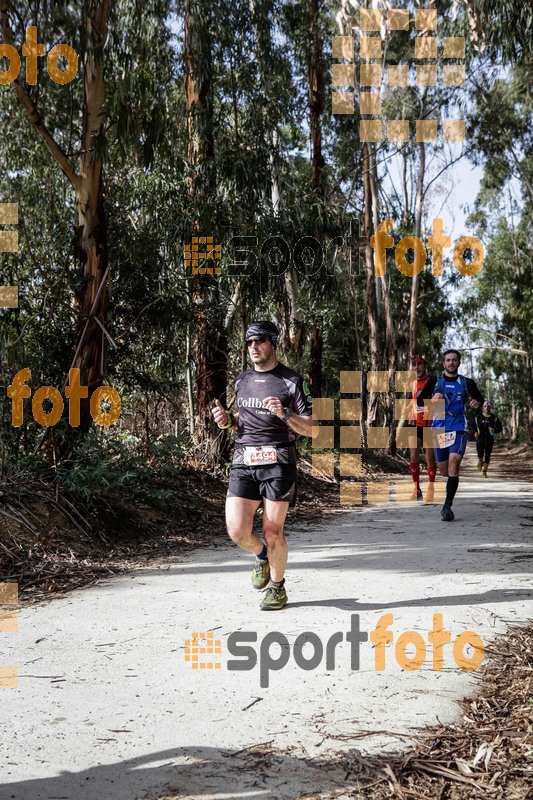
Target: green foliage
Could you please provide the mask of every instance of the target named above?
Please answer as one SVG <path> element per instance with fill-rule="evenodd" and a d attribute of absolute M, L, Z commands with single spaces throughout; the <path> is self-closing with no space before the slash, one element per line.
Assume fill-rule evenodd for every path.
<path fill-rule="evenodd" d="M 475 7 L 479 12 L 482 25 L 488 41 L 502 56 L 506 60 L 514 63 L 526 61 L 531 55 L 533 38 L 533 11 L 531 4 L 522 2 L 522 0 L 507 0 L 503 2 L 496 0 L 476 0 Z"/>
<path fill-rule="evenodd" d="M 167 0 L 150 0 L 142 4 L 121 0 L 112 4 L 109 39 L 101 55 L 105 68 L 105 134 L 99 143 L 104 161 L 104 200 L 110 267 L 107 331 L 111 337 L 106 375 L 123 399 L 123 430 L 140 439 L 137 443 L 123 434 L 95 430 L 56 473 L 61 486 L 91 502 L 100 492 L 142 494 L 150 484 L 153 502 L 162 502 L 189 441 L 186 436 L 175 441 L 167 435 L 176 419 L 184 427 L 188 367 L 187 331 L 194 323 L 191 282 L 184 279 L 183 248 L 197 228 L 223 244 L 222 275 L 205 296 L 212 325 L 229 312 L 238 281 L 227 272 L 233 256 L 226 244 L 232 236 L 257 236 L 258 270 L 239 280 L 240 295 L 228 346 L 230 354 L 228 382 L 242 366 L 241 339 L 246 322 L 255 316 L 271 316 L 287 327 L 288 303 L 284 276 L 259 248 L 268 237 L 282 236 L 292 253 L 299 238 L 315 237 L 325 253 L 324 267 L 298 272 L 298 306 L 302 328 L 301 346 L 280 355 L 303 374 L 308 371 L 312 323 L 317 322 L 323 337 L 323 386 L 326 393 L 337 392 L 339 370 L 369 366 L 366 285 L 348 241 L 349 222 L 358 218 L 363 206 L 363 178 L 357 117 L 331 116 L 330 41 L 337 31 L 338 4 L 323 0 L 317 21 L 310 18 L 310 5 L 281 0 L 175 4 Z M 0 87 L 0 201 L 20 202 L 20 253 L 2 256 L 2 282 L 20 284 L 20 309 L 0 313 L 0 365 L 5 386 L 19 368 L 32 368 L 32 386 L 64 384 L 80 334 L 76 303 L 85 279 L 75 256 L 76 206 L 72 189 L 43 145 L 9 87 Z M 492 315 L 491 297 L 499 296 L 501 305 L 490 332 L 511 337 L 531 353 L 531 247 L 527 238 L 528 205 L 516 231 L 503 226 L 487 212 L 514 176 L 530 202 L 528 181 L 533 182 L 530 67 L 525 57 L 532 16 L 527 4 L 495 4 L 487 1 L 479 5 L 489 35 L 498 40 L 489 55 L 468 54 L 469 64 L 486 69 L 493 79 L 479 82 L 469 123 L 473 159 L 486 166 L 483 188 L 474 220 L 491 246 L 484 269 L 464 307 L 480 326 Z M 83 66 L 89 46 L 82 25 L 84 4 L 65 2 L 39 4 L 23 0 L 12 17 L 20 41 L 29 21 L 37 24 L 42 42 L 68 41 L 80 54 L 80 77 L 65 88 L 40 75 L 39 85 L 30 89 L 53 136 L 76 168 L 82 132 Z M 210 41 L 208 65 L 212 153 L 191 165 L 183 84 L 186 70 L 183 36 L 186 10 L 199 14 Z M 460 286 L 456 278 L 435 281 L 427 267 L 421 275 L 418 311 L 419 349 L 435 361 L 452 319 L 447 289 Z M 313 190 L 309 148 L 309 94 L 310 26 L 315 23 L 322 44 L 317 63 L 324 79 L 322 133 L 325 162 L 320 191 Z M 384 92 L 385 115 L 392 118 L 425 116 L 438 100 L 444 115 L 458 99 L 454 91 L 425 92 L 410 89 Z M 397 271 L 390 252 L 388 274 L 399 367 L 407 352 L 410 281 Z M 37 444 L 43 432 L 28 416 L 22 429 L 13 429 L 5 403 L 0 421 L 4 463 L 21 461 Z M 413 233 L 413 209 L 403 209 L 403 198 L 384 198 L 380 211 L 396 220 L 395 237 Z M 492 378 L 518 377 L 521 356 L 495 353 Z M 388 39 L 386 63 L 397 63 L 413 50 L 412 33 Z M 464 34 L 464 21 L 452 19 L 452 2 L 438 3 L 446 36 Z M 404 148 L 413 177 L 409 177 L 411 196 L 420 162 L 416 145 Z M 494 62 L 500 54 L 521 61 L 508 80 Z M 379 178 L 383 180 L 394 146 L 385 143 L 379 153 Z M 274 173 L 279 187 L 279 206 L 272 203 Z M 382 303 L 378 319 L 383 343 L 385 324 Z M 72 433 L 64 424 L 57 426 L 57 437 Z M 166 407 L 165 425 L 159 425 L 159 409 Z M 519 254 L 510 264 L 508 252 Z"/>
<path fill-rule="evenodd" d="M 175 493 L 175 485 L 180 475 L 180 466 L 185 453 L 185 442 L 181 437 L 168 436 L 150 445 L 146 451 L 138 439 L 127 434 L 110 436 L 99 434 L 93 429 L 72 454 L 70 462 L 57 467 L 55 478 L 61 490 L 74 498 L 80 498 L 89 507 L 97 507 L 101 499 L 122 496 L 160 508 L 164 507 L 164 501 Z"/>

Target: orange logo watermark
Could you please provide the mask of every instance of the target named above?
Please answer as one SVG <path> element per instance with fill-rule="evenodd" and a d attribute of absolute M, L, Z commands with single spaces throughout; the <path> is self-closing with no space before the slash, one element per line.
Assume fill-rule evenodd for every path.
<path fill-rule="evenodd" d="M 46 66 L 49 77 L 56 83 L 62 85 L 68 84 L 76 77 L 78 70 L 78 55 L 72 47 L 66 44 L 56 44 L 49 52 L 46 59 Z M 22 55 L 26 61 L 25 69 L 26 83 L 33 85 L 37 84 L 38 63 L 37 59 L 44 56 L 46 52 L 45 44 L 38 43 L 37 26 L 27 26 L 26 31 L 26 39 L 21 48 Z M 18 78 L 21 67 L 21 57 L 14 46 L 6 43 L 0 43 L 0 58 L 5 57 L 9 63 L 7 69 L 0 69 L 0 85 L 7 85 L 12 83 Z M 64 60 L 65 66 L 64 70 L 59 68 L 60 59 Z"/>
<path fill-rule="evenodd" d="M 52 426 L 58 423 L 62 416 L 64 407 L 63 397 L 56 388 L 49 386 L 43 386 L 36 391 L 32 399 L 32 410 L 35 420 L 40 424 L 46 427 Z M 100 426 L 109 426 L 115 423 L 121 415 L 121 399 L 116 390 L 109 386 L 100 386 L 92 394 L 90 400 L 90 413 L 95 423 Z M 12 425 L 17 428 L 23 424 L 23 400 L 31 397 L 31 388 L 25 383 L 31 379 L 31 371 L 28 367 L 17 372 L 13 377 L 13 381 L 7 388 L 7 396 L 12 400 Z M 80 424 L 80 400 L 88 397 L 88 387 L 80 384 L 80 370 L 72 367 L 69 371 L 69 383 L 65 388 L 65 395 L 69 402 L 69 425 L 77 428 Z M 51 411 L 44 411 L 43 404 L 45 400 L 51 401 Z M 110 408 L 105 412 L 101 405 L 106 400 Z"/>
<path fill-rule="evenodd" d="M 425 266 L 427 257 L 427 250 L 421 239 L 415 236 L 405 236 L 395 245 L 394 238 L 388 234 L 394 227 L 393 219 L 387 218 L 378 224 L 375 235 L 370 237 L 370 246 L 374 251 L 374 267 L 376 276 L 384 276 L 387 270 L 386 259 L 386 249 L 394 249 L 396 268 L 407 277 L 412 277 L 419 274 Z M 453 263 L 458 272 L 465 277 L 470 277 L 478 273 L 482 269 L 484 261 L 484 249 L 481 241 L 476 237 L 469 235 L 460 238 L 455 244 L 453 250 Z M 428 237 L 428 245 L 432 253 L 432 272 L 435 277 L 441 277 L 443 273 L 443 250 L 451 247 L 451 238 L 443 233 L 443 219 L 435 218 L 432 226 L 433 234 Z M 407 261 L 406 254 L 411 248 L 415 254 L 412 262 Z M 470 261 L 465 261 L 465 255 L 468 251 L 473 255 Z"/>
<path fill-rule="evenodd" d="M 0 584 L 0 607 L 18 605 L 18 583 L 5 582 Z M 18 611 L 16 610 L 0 610 L 0 633 L 14 633 L 18 632 Z M 2 666 L 0 668 L 0 688 L 18 688 L 18 666 Z"/>
<path fill-rule="evenodd" d="M 210 659 L 200 658 L 200 656 L 216 656 L 221 654 L 221 644 L 220 640 L 214 638 L 213 632 L 192 632 L 192 639 L 185 640 L 184 645 L 184 661 L 189 662 L 192 669 L 221 669 L 221 663 Z"/>
<path fill-rule="evenodd" d="M 184 265 L 188 273 L 192 275 L 221 275 L 221 267 L 214 262 L 221 259 L 221 244 L 214 244 L 214 236 L 201 236 L 197 237 L 192 237 L 191 244 L 184 245 Z"/>
<path fill-rule="evenodd" d="M 288 664 L 291 654 L 297 667 L 305 671 L 313 671 L 325 662 L 325 668 L 328 672 L 336 670 L 336 649 L 345 639 L 350 645 L 350 667 L 354 672 L 360 669 L 360 644 L 370 642 L 373 646 L 375 672 L 383 672 L 387 666 L 387 646 L 394 644 L 394 657 L 397 667 L 408 672 L 413 672 L 425 665 L 429 646 L 432 650 L 431 668 L 438 673 L 444 669 L 444 646 L 451 644 L 453 660 L 458 668 L 464 671 L 473 671 L 479 667 L 484 657 L 484 643 L 476 632 L 469 630 L 463 631 L 452 640 L 452 633 L 443 627 L 443 614 L 433 613 L 432 628 L 427 634 L 427 641 L 418 631 L 408 630 L 400 633 L 396 640 L 394 631 L 390 629 L 394 622 L 394 614 L 388 613 L 380 616 L 372 632 L 361 630 L 359 614 L 351 614 L 351 630 L 344 632 L 336 632 L 325 641 L 315 631 L 305 631 L 299 634 L 292 644 L 280 631 L 270 631 L 261 640 L 256 648 L 251 645 L 258 642 L 258 634 L 253 631 L 238 631 L 230 633 L 227 640 L 228 653 L 236 658 L 227 660 L 226 666 L 228 671 L 251 671 L 259 665 L 259 677 L 261 689 L 269 686 L 271 672 L 280 671 Z M 220 653 L 220 642 L 214 639 L 214 633 L 198 633 L 194 632 L 191 640 L 185 640 L 185 659 L 195 669 L 221 669 L 221 662 L 201 661 L 200 654 Z M 208 647 L 201 647 L 199 641 L 205 641 Z"/>

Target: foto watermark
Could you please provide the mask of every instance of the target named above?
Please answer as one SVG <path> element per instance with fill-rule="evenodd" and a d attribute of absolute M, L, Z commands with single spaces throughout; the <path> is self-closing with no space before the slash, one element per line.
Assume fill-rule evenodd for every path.
<path fill-rule="evenodd" d="M 65 85 L 73 81 L 78 72 L 78 56 L 75 50 L 69 45 L 63 43 L 55 45 L 51 48 L 46 58 L 46 68 L 49 76 L 56 84 Z M 30 85 L 36 85 L 38 73 L 38 58 L 46 55 L 46 46 L 38 42 L 37 26 L 27 26 L 26 31 L 26 39 L 21 48 L 22 55 L 25 59 L 25 71 L 26 83 Z M 0 58 L 6 58 L 8 62 L 7 68 L 0 68 L 0 85 L 8 85 L 14 82 L 19 76 L 21 68 L 21 57 L 13 45 L 5 43 L 0 43 Z M 65 65 L 64 69 L 59 68 L 60 59 Z"/>
<path fill-rule="evenodd" d="M 397 638 L 391 628 L 394 623 L 394 614 L 388 613 L 381 616 L 372 631 L 361 630 L 359 614 L 352 614 L 350 629 L 344 633 L 340 631 L 333 633 L 326 641 L 314 631 L 305 631 L 299 634 L 292 644 L 284 634 L 278 631 L 270 631 L 260 640 L 256 631 L 238 631 L 230 633 L 227 640 L 228 653 L 234 657 L 226 661 L 227 671 L 250 671 L 259 668 L 259 683 L 261 688 L 269 688 L 271 673 L 280 671 L 288 665 L 291 657 L 296 667 L 305 671 L 312 671 L 323 665 L 328 672 L 336 669 L 337 647 L 345 641 L 350 645 L 350 667 L 352 671 L 359 671 L 361 661 L 361 645 L 370 642 L 374 650 L 374 668 L 376 672 L 383 672 L 395 662 L 399 669 L 409 672 L 417 671 L 428 662 L 428 647 L 431 647 L 431 670 L 441 672 L 444 668 L 444 646 L 451 644 L 453 661 L 458 669 L 471 672 L 479 667 L 484 657 L 484 642 L 477 633 L 470 630 L 462 631 L 452 640 L 452 633 L 444 627 L 442 613 L 433 613 L 432 628 L 427 633 L 427 640 L 417 631 L 407 630 L 400 633 Z M 212 632 L 193 633 L 194 654 L 191 656 L 191 640 L 185 640 L 185 660 L 195 669 L 221 669 L 222 663 L 219 659 L 221 651 L 221 640 L 214 640 Z M 386 648 L 393 645 L 394 658 L 388 657 Z M 208 657 L 216 654 L 217 660 Z M 467 647 L 471 652 L 465 653 Z"/>
<path fill-rule="evenodd" d="M 370 245 L 375 252 L 374 257 L 375 273 L 378 277 L 386 274 L 386 249 L 394 249 L 395 262 L 398 270 L 407 277 L 413 277 L 419 274 L 425 266 L 427 258 L 427 250 L 421 239 L 412 235 L 404 237 L 396 245 L 393 237 L 387 234 L 394 229 L 394 220 L 387 218 L 378 224 L 375 234 L 370 237 Z M 460 238 L 455 244 L 453 250 L 453 262 L 456 269 L 463 276 L 472 276 L 476 274 L 482 269 L 484 261 L 484 249 L 480 240 L 476 237 L 469 235 Z M 451 247 L 451 237 L 444 233 L 443 220 L 437 218 L 433 220 L 432 233 L 427 240 L 429 248 L 432 252 L 432 272 L 435 277 L 441 277 L 443 273 L 443 250 Z M 413 250 L 414 256 L 412 263 L 407 260 L 406 255 L 409 250 Z M 471 253 L 472 257 L 470 261 L 465 260 L 465 252 Z"/>
<path fill-rule="evenodd" d="M 41 386 L 32 397 L 32 410 L 34 418 L 41 426 L 49 427 L 57 424 L 62 417 L 64 406 L 63 398 L 59 390 L 50 386 Z M 94 390 L 90 399 L 90 412 L 95 424 L 107 427 L 115 423 L 121 415 L 121 400 L 117 391 L 109 386 L 101 386 Z M 28 367 L 17 372 L 14 376 L 11 384 L 7 386 L 7 397 L 11 399 L 12 423 L 13 427 L 21 427 L 24 418 L 23 400 L 31 398 L 32 392 L 26 382 L 31 380 L 31 371 Z M 80 400 L 88 398 L 88 387 L 80 384 L 80 370 L 72 367 L 69 371 L 69 382 L 65 389 L 65 396 L 69 402 L 69 423 L 71 427 L 78 427 L 80 423 Z M 47 400 L 52 405 L 49 411 L 44 411 L 43 404 Z M 101 405 L 106 400 L 109 407 L 105 412 Z"/>

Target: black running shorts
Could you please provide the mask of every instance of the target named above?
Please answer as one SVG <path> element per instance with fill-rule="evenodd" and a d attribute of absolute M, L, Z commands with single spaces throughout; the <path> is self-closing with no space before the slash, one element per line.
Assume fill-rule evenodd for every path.
<path fill-rule="evenodd" d="M 254 466 L 240 465 L 231 467 L 227 497 L 241 497 L 253 500 L 260 500 L 264 497 L 270 500 L 288 501 L 291 507 L 295 506 L 296 496 L 296 487 L 297 469 L 296 464 L 281 464 L 277 463 L 263 466 Z"/>

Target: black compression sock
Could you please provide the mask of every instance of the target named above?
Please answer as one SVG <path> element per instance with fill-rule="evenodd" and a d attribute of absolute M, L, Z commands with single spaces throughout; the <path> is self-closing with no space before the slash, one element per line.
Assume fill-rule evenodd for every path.
<path fill-rule="evenodd" d="M 445 504 L 449 505 L 451 506 L 458 488 L 459 480 L 459 476 L 449 476 L 447 480 L 446 489 L 446 497 Z"/>

